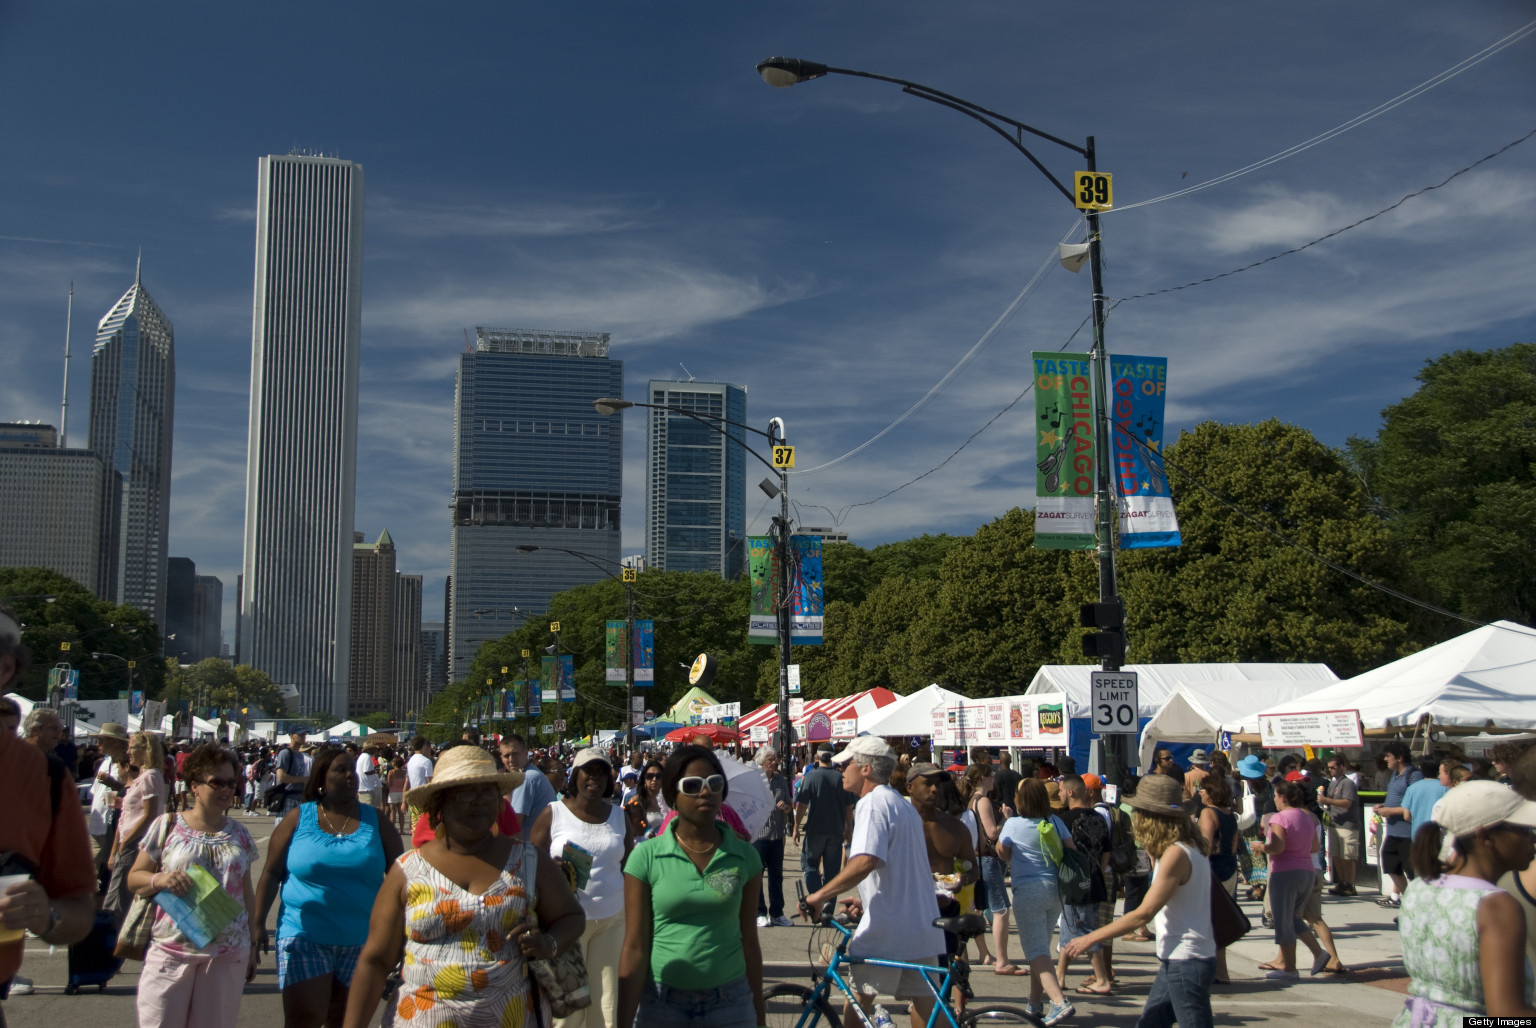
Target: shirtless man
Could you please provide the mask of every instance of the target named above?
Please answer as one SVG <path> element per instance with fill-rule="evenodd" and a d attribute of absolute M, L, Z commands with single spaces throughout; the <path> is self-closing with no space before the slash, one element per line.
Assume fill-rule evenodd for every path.
<path fill-rule="evenodd" d="M 916 763 L 909 769 L 907 783 L 908 795 L 914 808 L 922 818 L 927 855 L 931 871 L 936 874 L 949 875 L 960 873 L 960 880 L 937 896 L 937 911 L 940 916 L 955 916 L 964 913 L 955 897 L 962 889 L 979 881 L 980 871 L 969 831 L 960 819 L 939 806 L 939 784 L 950 779 L 950 773 L 932 763 Z M 960 937 L 946 931 L 945 936 L 947 954 L 951 956 L 963 949 Z"/>

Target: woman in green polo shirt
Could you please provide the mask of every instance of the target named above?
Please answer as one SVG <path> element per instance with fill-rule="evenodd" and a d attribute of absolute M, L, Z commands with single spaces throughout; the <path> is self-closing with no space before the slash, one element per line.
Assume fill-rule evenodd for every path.
<path fill-rule="evenodd" d="M 711 750 L 689 744 L 674 751 L 662 769 L 662 795 L 678 815 L 659 836 L 636 845 L 625 867 L 625 936 L 620 961 L 618 1025 L 642 1028 L 756 1028 L 766 1023 L 762 989 L 762 959 L 755 925 L 763 865 L 756 851 L 718 819 L 728 791 L 723 768 Z"/>

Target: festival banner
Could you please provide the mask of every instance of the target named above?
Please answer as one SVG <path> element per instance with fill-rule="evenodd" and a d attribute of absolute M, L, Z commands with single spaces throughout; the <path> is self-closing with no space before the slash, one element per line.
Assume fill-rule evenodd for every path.
<path fill-rule="evenodd" d="M 635 627 L 632 658 L 634 673 L 634 686 L 652 687 L 655 683 L 654 632 L 654 622 L 650 620 L 636 620 Z"/>
<path fill-rule="evenodd" d="M 1093 405 L 1089 354 L 1033 352 L 1036 406 L 1036 494 L 1035 547 L 1049 549 L 1093 549 L 1096 545 Z"/>
<path fill-rule="evenodd" d="M 1181 540 L 1162 455 L 1167 358 L 1111 356 L 1113 441 L 1113 475 L 1119 500 L 1119 548 L 1124 549 L 1180 546 Z"/>
<path fill-rule="evenodd" d="M 130 696 L 130 714 L 141 714 L 144 704 L 144 690 L 132 690 Z"/>
<path fill-rule="evenodd" d="M 573 654 L 562 654 L 557 657 L 549 655 L 542 656 L 542 699 L 546 702 L 556 702 L 556 688 L 559 688 L 559 700 L 565 702 L 575 701 Z"/>
<path fill-rule="evenodd" d="M 627 681 L 627 669 L 625 661 L 627 623 L 621 620 L 607 620 L 606 625 L 606 642 L 605 679 L 609 684 L 624 685 Z"/>
<path fill-rule="evenodd" d="M 821 536 L 792 535 L 790 539 L 792 558 L 790 589 L 791 639 L 797 645 L 821 645 L 823 641 L 823 590 Z M 748 638 L 750 643 L 773 644 L 778 641 L 777 611 L 780 577 L 777 550 L 771 537 L 748 536 L 748 556 L 752 583 L 751 588 Z"/>
<path fill-rule="evenodd" d="M 538 719 L 541 715 L 541 692 L 538 681 L 532 680 L 526 680 L 522 684 L 527 696 L 527 716 Z"/>

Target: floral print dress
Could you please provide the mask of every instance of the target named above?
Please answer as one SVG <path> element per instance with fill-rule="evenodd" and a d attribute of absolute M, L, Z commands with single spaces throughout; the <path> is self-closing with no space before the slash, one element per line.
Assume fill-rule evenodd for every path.
<path fill-rule="evenodd" d="M 412 849 L 398 860 L 407 882 L 405 912 L 406 942 L 402 983 L 395 1012 L 397 1024 L 408 1024 L 415 1028 L 521 1028 L 548 1022 L 548 1016 L 534 1017 L 534 999 L 521 950 L 509 936 L 512 928 L 531 914 L 522 861 L 532 848 L 515 846 L 498 880 L 483 894 L 477 895 L 461 889 Z"/>

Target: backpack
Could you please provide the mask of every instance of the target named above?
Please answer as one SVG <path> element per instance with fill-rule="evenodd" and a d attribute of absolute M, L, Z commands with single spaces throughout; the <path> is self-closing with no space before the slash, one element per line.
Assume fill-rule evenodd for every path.
<path fill-rule="evenodd" d="M 1059 869 L 1063 858 L 1064 846 L 1050 818 L 1043 818 L 1037 827 L 1041 852 L 1053 868 Z"/>
<path fill-rule="evenodd" d="M 1106 804 L 1099 804 L 1098 808 L 1104 811 L 1109 815 L 1111 830 L 1109 857 L 1109 868 L 1117 874 L 1124 875 L 1134 871 L 1138 863 L 1133 835 L 1128 816 L 1121 811 L 1113 809 Z"/>
<path fill-rule="evenodd" d="M 1057 868 L 1058 892 L 1063 905 L 1081 906 L 1091 902 L 1094 867 L 1093 863 L 1085 853 L 1077 849 L 1063 850 L 1062 859 Z"/>

